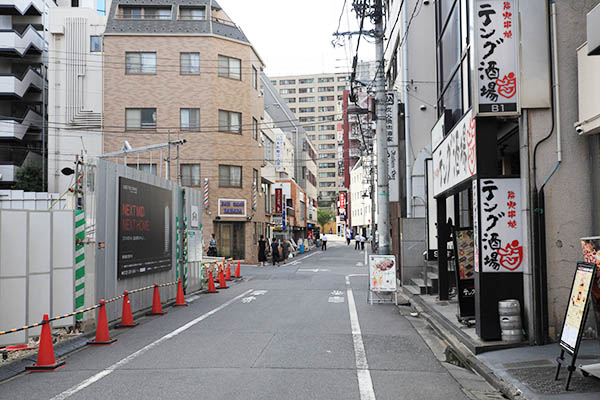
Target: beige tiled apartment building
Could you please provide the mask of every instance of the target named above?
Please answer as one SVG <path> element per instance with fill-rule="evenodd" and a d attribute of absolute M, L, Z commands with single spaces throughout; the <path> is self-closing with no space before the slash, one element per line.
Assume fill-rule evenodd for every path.
<path fill-rule="evenodd" d="M 333 73 L 331 74 L 323 74 L 288 76 L 270 77 L 271 82 L 277 89 L 289 107 L 294 113 L 317 149 L 317 159 L 318 173 L 317 177 L 318 199 L 319 207 L 331 207 L 337 199 L 339 191 L 344 191 L 343 182 L 343 131 L 342 127 L 343 113 L 343 91 L 349 88 L 349 75 L 345 73 Z"/>
<path fill-rule="evenodd" d="M 104 71 L 104 153 L 118 151 L 126 140 L 134 147 L 167 142 L 171 131 L 171 141 L 179 138 L 187 141 L 180 149 L 178 161 L 172 146 L 170 179 L 180 179 L 183 185 L 196 187 L 201 190 L 207 180 L 209 189 L 208 207 L 203 209 L 203 238 L 206 246 L 212 233 L 216 234 L 219 255 L 253 262 L 257 261 L 256 237 L 267 230 L 267 221 L 260 174 L 265 152 L 259 144 L 264 102 L 260 92 L 259 76 L 264 64 L 243 33 L 228 17 L 216 1 L 156 0 L 113 0 L 104 39 L 105 66 Z M 147 154 L 139 161 L 130 156 L 129 162 L 155 173 L 161 169 L 159 153 L 155 151 L 153 164 Z M 163 164 L 168 152 L 163 151 Z"/>

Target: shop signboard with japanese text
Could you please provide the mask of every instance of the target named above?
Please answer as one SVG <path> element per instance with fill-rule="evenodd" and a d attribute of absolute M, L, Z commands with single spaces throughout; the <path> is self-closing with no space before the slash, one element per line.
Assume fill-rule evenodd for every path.
<path fill-rule="evenodd" d="M 595 264 L 597 269 L 594 281 L 592 282 L 591 291 L 591 302 L 593 306 L 595 315 L 597 332 L 600 332 L 600 237 L 590 237 L 586 238 L 582 238 L 581 243 L 584 261 L 590 263 Z"/>
<path fill-rule="evenodd" d="M 283 211 L 283 192 L 282 188 L 276 188 L 275 191 L 275 211 L 274 209 L 275 214 L 281 214 Z"/>
<path fill-rule="evenodd" d="M 385 117 L 385 125 L 387 145 L 388 177 L 389 183 L 388 187 L 389 193 L 389 202 L 400 202 L 400 193 L 399 155 L 398 112 L 398 94 L 394 91 L 388 91 L 386 94 Z"/>
<path fill-rule="evenodd" d="M 445 138 L 433 153 L 433 195 L 437 196 L 447 190 L 452 188 L 476 174 L 476 122 L 474 117 L 472 111 L 468 111 L 463 118 Z"/>
<path fill-rule="evenodd" d="M 119 181 L 118 259 L 117 266 L 118 278 L 121 279 L 170 269 L 172 265 L 172 237 L 174 233 L 172 227 L 172 194 L 170 190 L 125 178 L 120 176 Z"/>
<path fill-rule="evenodd" d="M 520 178 L 495 178 L 493 179 L 480 179 L 478 195 L 479 201 L 479 231 L 477 245 L 474 253 L 480 257 L 478 265 L 480 272 L 522 272 L 527 262 L 523 245 L 523 230 L 521 214 L 522 210 L 520 191 L 521 187 Z"/>
<path fill-rule="evenodd" d="M 475 0 L 473 20 L 475 25 L 474 34 L 475 65 L 474 78 L 474 107 L 476 116 L 518 115 L 520 111 L 520 73 L 519 62 L 520 42 L 518 0 Z"/>
<path fill-rule="evenodd" d="M 246 199 L 218 199 L 218 215 L 221 217 L 246 217 Z"/>
<path fill-rule="evenodd" d="M 279 172 L 283 171 L 283 135 L 279 134 L 280 135 L 276 135 L 275 146 L 275 172 Z"/>
<path fill-rule="evenodd" d="M 396 271 L 396 259 L 394 255 L 369 255 L 369 290 L 375 292 L 394 292 L 397 290 Z"/>

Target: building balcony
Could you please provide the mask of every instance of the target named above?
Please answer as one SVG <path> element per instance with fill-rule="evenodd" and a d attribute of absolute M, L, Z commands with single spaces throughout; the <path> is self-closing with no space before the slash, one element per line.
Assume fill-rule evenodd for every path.
<path fill-rule="evenodd" d="M 0 0 L 0 9 L 5 10 L 6 13 L 13 15 L 34 15 L 41 16 L 44 11 L 44 0 Z"/>
<path fill-rule="evenodd" d="M 32 128 L 40 128 L 42 124 L 42 119 L 41 115 L 32 109 L 28 109 L 28 110 L 23 118 L 16 117 L 12 118 L 0 119 L 0 138 L 10 138 L 22 140 L 27 133 Z"/>
<path fill-rule="evenodd" d="M 0 74 L 0 97 L 14 97 L 23 98 L 26 93 L 31 89 L 42 91 L 43 87 L 43 78 L 38 72 L 31 68 L 28 68 L 26 72 L 22 76 L 18 76 L 15 74 Z"/>
<path fill-rule="evenodd" d="M 45 42 L 42 36 L 31 24 L 22 34 L 14 30 L 0 30 L 0 53 L 15 53 L 22 56 L 32 50 L 36 51 L 41 54 L 45 47 Z"/>

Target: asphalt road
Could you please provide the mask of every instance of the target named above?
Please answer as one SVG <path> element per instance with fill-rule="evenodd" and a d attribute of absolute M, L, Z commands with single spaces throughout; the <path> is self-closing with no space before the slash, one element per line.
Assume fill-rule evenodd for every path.
<path fill-rule="evenodd" d="M 167 309 L 168 315 L 143 319 L 137 328 L 110 333 L 119 340 L 111 346 L 85 348 L 70 355 L 65 366 L 56 372 L 27 373 L 0 384 L 0 399 L 245 399 L 338 399 L 342 400 L 399 399 L 466 399 L 461 385 L 436 356 L 413 324 L 391 304 L 370 305 L 366 303 L 368 285 L 363 253 L 340 241 L 330 240 L 327 252 L 315 251 L 298 257 L 279 267 L 242 267 L 245 279 L 216 294 L 196 296 L 189 307 Z"/>

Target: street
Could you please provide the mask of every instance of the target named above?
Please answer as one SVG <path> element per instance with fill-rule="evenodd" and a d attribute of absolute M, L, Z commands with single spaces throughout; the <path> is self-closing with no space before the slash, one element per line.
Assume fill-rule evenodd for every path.
<path fill-rule="evenodd" d="M 396 306 L 388 304 L 366 305 L 367 283 L 364 253 L 338 240 L 330 240 L 327 251 L 314 250 L 291 260 L 279 267 L 247 267 L 242 270 L 245 279 L 216 294 L 192 296 L 190 306 L 176 309 L 168 307 L 166 316 L 140 319 L 141 324 L 134 329 L 110 333 L 119 340 L 111 346 L 82 348 L 66 358 L 66 366 L 54 372 L 23 374 L 0 385 L 0 399 L 107 399 L 118 398 L 141 399 L 153 398 L 174 399 L 202 398 L 215 399 L 467 399 L 460 385 L 436 357 L 409 320 L 400 314 Z"/>

